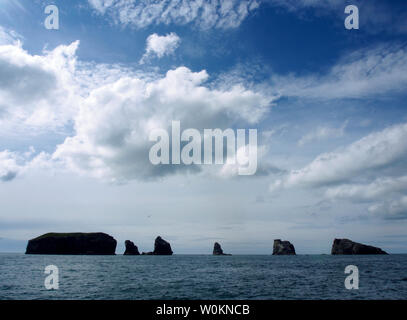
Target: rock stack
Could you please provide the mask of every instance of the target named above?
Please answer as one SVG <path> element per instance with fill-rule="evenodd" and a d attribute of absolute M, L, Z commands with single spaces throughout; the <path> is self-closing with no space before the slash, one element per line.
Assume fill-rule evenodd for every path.
<path fill-rule="evenodd" d="M 137 245 L 136 247 L 133 242 L 129 240 L 126 240 L 125 243 L 125 250 L 124 255 L 140 255 Z"/>
<path fill-rule="evenodd" d="M 154 251 L 152 252 L 143 252 L 142 255 L 172 255 L 173 253 L 170 243 L 166 241 L 159 236 L 155 239 L 154 247 Z"/>
<path fill-rule="evenodd" d="M 274 240 L 273 251 L 273 255 L 296 255 L 295 249 L 293 245 L 288 241 L 281 241 L 280 239 L 276 239 Z"/>
<path fill-rule="evenodd" d="M 220 244 L 216 242 L 215 242 L 213 251 L 213 255 L 231 255 L 229 254 L 225 254 L 222 249 Z"/>
<path fill-rule="evenodd" d="M 381 249 L 380 248 L 362 244 L 360 243 L 354 242 L 348 239 L 334 239 L 331 251 L 332 256 L 333 255 L 356 255 L 361 254 L 359 255 L 366 254 L 387 254 L 386 252 Z"/>

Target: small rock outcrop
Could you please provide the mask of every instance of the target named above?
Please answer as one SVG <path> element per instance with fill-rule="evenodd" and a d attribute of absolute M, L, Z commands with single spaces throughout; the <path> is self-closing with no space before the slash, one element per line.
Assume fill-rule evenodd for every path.
<path fill-rule="evenodd" d="M 159 236 L 155 239 L 154 249 L 153 254 L 156 255 L 172 255 L 173 253 L 170 243 L 166 241 Z"/>
<path fill-rule="evenodd" d="M 360 243 L 354 242 L 348 239 L 334 239 L 331 251 L 332 256 L 333 255 L 356 255 L 361 254 L 359 255 L 366 254 L 387 254 L 386 252 L 381 249 L 377 247 L 366 245 Z"/>
<path fill-rule="evenodd" d="M 172 255 L 173 253 L 170 243 L 166 241 L 159 236 L 155 239 L 154 247 L 154 251 L 152 252 L 142 252 L 142 255 Z"/>
<path fill-rule="evenodd" d="M 225 254 L 222 249 L 220 244 L 217 242 L 215 242 L 213 251 L 213 255 L 232 255 L 230 254 Z"/>
<path fill-rule="evenodd" d="M 117 243 L 115 239 L 109 235 L 104 233 L 48 233 L 28 241 L 26 250 L 26 254 L 39 254 L 88 255 L 114 255 Z"/>
<path fill-rule="evenodd" d="M 276 239 L 274 240 L 273 249 L 273 255 L 296 255 L 295 249 L 293 245 L 288 241 L 281 241 L 280 239 Z"/>
<path fill-rule="evenodd" d="M 139 250 L 138 252 L 138 247 L 131 241 L 130 240 L 126 240 L 125 243 L 125 250 L 124 255 L 140 255 Z"/>

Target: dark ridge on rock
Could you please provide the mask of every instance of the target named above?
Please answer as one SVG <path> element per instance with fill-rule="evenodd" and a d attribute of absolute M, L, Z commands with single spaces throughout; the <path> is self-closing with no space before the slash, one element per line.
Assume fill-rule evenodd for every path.
<path fill-rule="evenodd" d="M 125 255 L 140 255 L 137 245 L 136 247 L 133 242 L 129 240 L 126 240 L 125 242 L 125 246 L 126 248 L 124 254 Z"/>
<path fill-rule="evenodd" d="M 293 245 L 288 241 L 281 241 L 280 239 L 276 239 L 274 240 L 273 251 L 273 255 L 296 255 L 295 249 Z"/>
<path fill-rule="evenodd" d="M 155 239 L 154 249 L 153 254 L 156 255 L 172 255 L 173 253 L 170 243 L 166 241 L 159 236 Z"/>
<path fill-rule="evenodd" d="M 222 249 L 220 244 L 216 242 L 215 242 L 213 251 L 213 255 L 232 255 L 230 254 L 225 254 Z"/>
<path fill-rule="evenodd" d="M 332 255 L 356 255 L 361 254 L 359 255 L 366 254 L 387 254 L 386 252 L 381 249 L 377 247 L 366 245 L 360 243 L 354 242 L 348 239 L 334 239 L 331 252 Z"/>
<path fill-rule="evenodd" d="M 109 235 L 104 233 L 48 233 L 33 239 L 29 240 L 27 245 L 26 254 L 52 254 L 75 255 L 114 255 L 117 243 L 115 239 Z"/>

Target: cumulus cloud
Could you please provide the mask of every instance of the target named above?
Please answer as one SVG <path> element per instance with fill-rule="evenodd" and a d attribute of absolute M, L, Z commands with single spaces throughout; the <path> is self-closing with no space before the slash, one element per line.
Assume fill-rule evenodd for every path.
<path fill-rule="evenodd" d="M 351 53 L 340 60 L 327 74 L 304 76 L 299 77 L 293 74 L 288 76 L 273 76 L 272 81 L 276 90 L 283 96 L 314 99 L 332 99 L 363 98 L 394 93 L 404 93 L 407 85 L 407 52 L 405 47 L 400 45 L 381 45 L 374 48 L 359 50 Z"/>
<path fill-rule="evenodd" d="M 97 177 L 117 181 L 136 179 L 147 179 L 192 168 L 178 165 L 170 166 L 152 166 L 148 157 L 151 142 L 147 139 L 151 130 L 157 128 L 164 128 L 170 131 L 171 120 L 179 120 L 183 129 L 190 128 L 202 129 L 206 128 L 229 127 L 239 120 L 249 124 L 256 124 L 265 114 L 274 98 L 238 85 L 226 90 L 212 89 L 204 85 L 208 78 L 206 71 L 194 72 L 184 66 L 167 72 L 165 76 L 154 80 L 147 80 L 134 77 L 127 77 L 105 86 L 92 90 L 81 106 L 78 115 L 75 119 L 75 135 L 67 138 L 63 144 L 59 146 L 53 156 L 54 160 L 62 161 L 75 172 L 90 174 Z"/>
<path fill-rule="evenodd" d="M 176 33 L 172 32 L 164 36 L 161 36 L 155 33 L 149 36 L 146 41 L 146 51 L 139 63 L 144 63 L 148 58 L 153 57 L 161 58 L 167 55 L 173 54 L 178 47 L 180 43 L 181 39 L 179 37 Z"/>
<path fill-rule="evenodd" d="M 19 43 L 0 45 L 0 88 L 0 123 L 2 135 L 6 131 L 12 132 L 17 130 L 25 130 L 32 133 L 41 128 L 55 128 L 63 126 L 73 115 L 77 106 L 76 102 L 78 97 L 74 80 L 75 66 L 75 52 L 79 43 L 75 42 L 68 46 L 60 46 L 42 55 L 31 55 L 25 51 Z"/>
<path fill-rule="evenodd" d="M 76 54 L 79 42 L 75 42 L 69 45 L 58 47 L 41 55 L 32 55 L 26 52 L 20 44 L 0 45 L 0 67 L 2 71 L 0 78 L 0 120 L 2 134 L 15 132 L 16 127 L 29 133 L 40 131 L 54 132 L 71 122 L 73 127 L 71 131 L 65 133 L 66 139 L 50 154 L 41 153 L 32 160 L 23 159 L 26 167 L 43 166 L 48 162 L 64 166 L 76 172 L 114 181 L 125 181 L 133 179 L 146 179 L 183 171 L 194 172 L 200 171 L 192 166 L 153 166 L 148 159 L 149 150 L 151 143 L 148 138 L 150 131 L 155 128 L 169 128 L 173 120 L 180 120 L 183 128 L 228 128 L 239 122 L 254 126 L 267 113 L 274 97 L 260 90 L 249 89 L 242 84 L 220 86 L 215 89 L 208 82 L 209 76 L 205 70 L 194 72 L 184 66 L 168 71 L 165 75 L 144 73 L 118 66 L 99 65 L 92 63 L 77 63 Z M 3 156 L 2 180 L 11 179 L 17 167 L 12 165 L 13 158 L 7 152 L 7 159 Z M 167 44 L 162 47 L 151 45 L 156 55 L 161 55 L 170 50 Z M 170 35 L 170 39 L 174 39 L 174 35 Z"/>
<path fill-rule="evenodd" d="M 140 1 L 136 0 L 88 0 L 91 6 L 100 14 L 107 15 L 112 18 L 115 23 L 133 26 L 137 28 L 144 28 L 151 25 L 168 24 L 184 25 L 192 23 L 203 29 L 216 28 L 228 29 L 238 27 L 250 13 L 259 7 L 259 3 L 255 0 L 192 0 L 188 1 L 172 0 L 165 0 L 161 1 L 147 0 Z"/>
<path fill-rule="evenodd" d="M 52 155 L 43 155 L 42 159 L 59 163 L 76 172 L 114 181 L 155 178 L 182 170 L 198 172 L 196 168 L 179 166 L 152 166 L 147 157 L 151 144 L 148 140 L 149 132 L 155 128 L 169 128 L 172 120 L 180 120 L 183 128 L 226 128 L 242 124 L 254 126 L 264 117 L 275 98 L 268 90 L 252 88 L 237 82 L 229 86 L 218 83 L 214 87 L 209 81 L 209 76 L 205 70 L 194 72 L 184 66 L 169 71 L 164 75 L 137 72 L 116 66 L 77 63 L 76 53 L 79 43 L 75 42 L 70 45 L 58 47 L 41 55 L 30 55 L 18 44 L 8 44 L 0 46 L 0 64 L 5 71 L 0 77 L 0 101 L 2 130 L 11 124 L 18 124 L 24 127 L 53 128 L 71 122 L 74 129 Z M 271 189 L 303 185 L 319 186 L 334 183 L 341 183 L 358 175 L 363 171 L 385 167 L 405 156 L 406 125 L 399 125 L 368 136 L 341 150 L 321 155 L 307 166 L 299 170 L 294 170 L 274 184 Z M 356 72 L 347 71 L 349 75 L 370 73 L 366 77 L 371 81 L 376 82 L 371 73 L 380 79 L 387 72 L 392 83 L 385 86 L 387 90 L 392 90 L 404 80 L 403 75 L 397 72 L 403 70 L 405 62 L 402 49 L 388 51 L 378 60 L 378 54 L 368 54 L 373 60 L 352 59 Z M 324 128 L 305 137 L 302 143 L 342 133 L 345 128 L 346 124 L 339 128 Z M 298 91 L 303 96 L 311 96 L 317 90 L 311 86 Z M 235 167 L 225 166 L 220 175 L 229 176 L 236 172 Z M 12 170 L 4 170 L 3 177 L 12 177 Z M 348 70 L 348 66 L 337 69 Z M 339 86 L 331 84 L 331 88 Z"/>

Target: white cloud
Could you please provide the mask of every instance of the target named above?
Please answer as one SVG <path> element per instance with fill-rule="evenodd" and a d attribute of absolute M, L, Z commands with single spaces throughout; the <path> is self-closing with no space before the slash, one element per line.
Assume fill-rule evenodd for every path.
<path fill-rule="evenodd" d="M 271 187 L 271 191 L 281 188 L 299 186 L 321 186 L 336 183 L 341 183 L 344 181 L 362 176 L 365 172 L 373 169 L 382 171 L 406 158 L 407 154 L 407 123 L 391 127 L 379 132 L 373 133 L 351 144 L 345 148 L 334 152 L 321 154 L 309 164 L 301 169 L 297 170 L 292 170 L 284 179 L 276 181 Z"/>
<path fill-rule="evenodd" d="M 339 61 L 328 73 L 321 75 L 314 75 L 298 77 L 294 74 L 287 76 L 273 76 L 272 81 L 275 89 L 283 96 L 316 99 L 335 99 L 358 98 L 370 98 L 374 96 L 396 93 L 404 93 L 407 85 L 407 52 L 405 47 L 398 45 L 391 45 L 389 46 L 381 45 L 371 49 L 366 49 L 355 51 Z"/>
<path fill-rule="evenodd" d="M 187 0 L 166 0 L 160 1 L 146 0 L 142 1 L 132 0 L 88 0 L 92 7 L 99 13 L 103 15 L 107 14 L 112 18 L 114 22 L 126 25 L 131 25 L 137 28 L 143 28 L 150 25 L 167 24 L 185 25 L 192 23 L 203 29 L 216 28 L 228 29 L 238 27 L 250 13 L 259 7 L 259 3 L 255 0 Z"/>
<path fill-rule="evenodd" d="M 0 88 L 0 132 L 4 135 L 22 130 L 31 135 L 41 129 L 51 130 L 62 126 L 71 119 L 76 110 L 78 97 L 74 77 L 76 61 L 75 53 L 79 43 L 75 42 L 68 46 L 60 46 L 42 55 L 29 55 L 22 47 L 20 42 L 12 44 L 0 45 Z"/>
<path fill-rule="evenodd" d="M 242 86 L 235 86 L 227 90 L 211 89 L 203 84 L 208 78 L 206 71 L 194 72 L 185 67 L 180 67 L 169 71 L 165 76 L 154 80 L 147 80 L 134 77 L 126 77 L 108 85 L 92 90 L 81 106 L 78 116 L 74 118 L 76 134 L 68 138 L 57 149 L 53 156 L 54 160 L 62 161 L 72 170 L 97 177 L 117 181 L 136 179 L 146 179 L 164 175 L 182 170 L 190 170 L 195 168 L 177 165 L 171 166 L 153 166 L 147 158 L 151 144 L 148 139 L 149 133 L 153 128 L 169 128 L 172 120 L 179 120 L 183 129 L 194 128 L 200 130 L 204 128 L 229 127 L 239 120 L 249 124 L 255 124 L 265 115 L 274 97 L 247 89 Z"/>
<path fill-rule="evenodd" d="M 22 37 L 19 34 L 12 30 L 5 29 L 4 27 L 0 26 L 0 45 L 5 45 L 14 44 L 18 45 L 20 42 Z"/>
<path fill-rule="evenodd" d="M 149 36 L 146 41 L 146 51 L 141 60 L 140 63 L 144 63 L 149 57 L 155 57 L 161 58 L 167 55 L 173 54 L 178 47 L 181 41 L 177 34 L 173 32 L 163 36 L 161 36 L 155 33 Z"/>
<path fill-rule="evenodd" d="M 404 196 L 407 191 L 407 178 L 405 174 L 407 167 L 405 160 L 407 156 L 407 122 L 387 128 L 379 132 L 372 133 L 344 148 L 339 149 L 334 152 L 322 154 L 306 166 L 298 170 L 292 170 L 284 177 L 276 181 L 270 185 L 270 192 L 296 187 L 315 188 L 316 193 L 320 192 L 325 199 L 334 202 L 338 201 L 342 204 L 347 202 L 364 204 L 367 211 L 377 216 L 390 219 L 407 219 L 406 200 Z"/>
<path fill-rule="evenodd" d="M 397 177 L 381 177 L 374 180 L 373 182 L 364 184 L 344 184 L 339 186 L 328 188 L 325 192 L 325 197 L 332 199 L 349 199 L 357 201 L 369 201 L 378 199 L 380 197 L 388 196 L 393 194 L 407 191 L 407 176 L 403 176 Z"/>
<path fill-rule="evenodd" d="M 325 126 L 321 126 L 316 129 L 313 131 L 305 135 L 298 141 L 298 145 L 301 146 L 314 141 L 317 141 L 328 138 L 333 137 L 337 138 L 338 137 L 342 137 L 344 134 L 344 132 L 348 122 L 346 121 L 342 126 L 338 128 L 334 128 Z"/>
<path fill-rule="evenodd" d="M 194 72 L 184 66 L 169 71 L 164 75 L 143 73 L 117 66 L 112 66 L 81 63 L 76 62 L 76 53 L 79 43 L 75 42 L 67 46 L 60 46 L 42 55 L 31 55 L 22 49 L 20 44 L 0 46 L 0 65 L 3 71 L 0 77 L 1 132 L 5 136 L 20 130 L 29 134 L 44 131 L 53 133 L 68 123 L 72 123 L 74 129 L 57 149 L 51 156 L 38 149 L 39 155 L 29 155 L 35 160 L 23 159 L 25 168 L 50 166 L 47 162 L 53 163 L 57 166 L 64 165 L 71 170 L 96 177 L 116 181 L 124 181 L 134 179 L 146 179 L 177 172 L 181 170 L 197 172 L 196 168 L 181 166 L 154 167 L 148 160 L 149 149 L 151 145 L 148 136 L 150 130 L 156 127 L 168 128 L 173 120 L 180 120 L 183 128 L 228 128 L 239 122 L 254 125 L 267 113 L 274 97 L 239 84 L 228 87 L 224 85 L 214 90 L 209 84 L 205 85 L 209 77 L 206 71 Z M 7 179 L 13 171 L 4 168 L 1 179 Z M 7 167 L 11 167 L 10 156 L 7 161 Z"/>
<path fill-rule="evenodd" d="M 21 169 L 21 168 L 17 163 L 17 155 L 14 153 L 7 150 L 3 151 L 0 151 L 0 180 L 1 182 L 5 182 L 13 180 L 17 175 Z"/>

